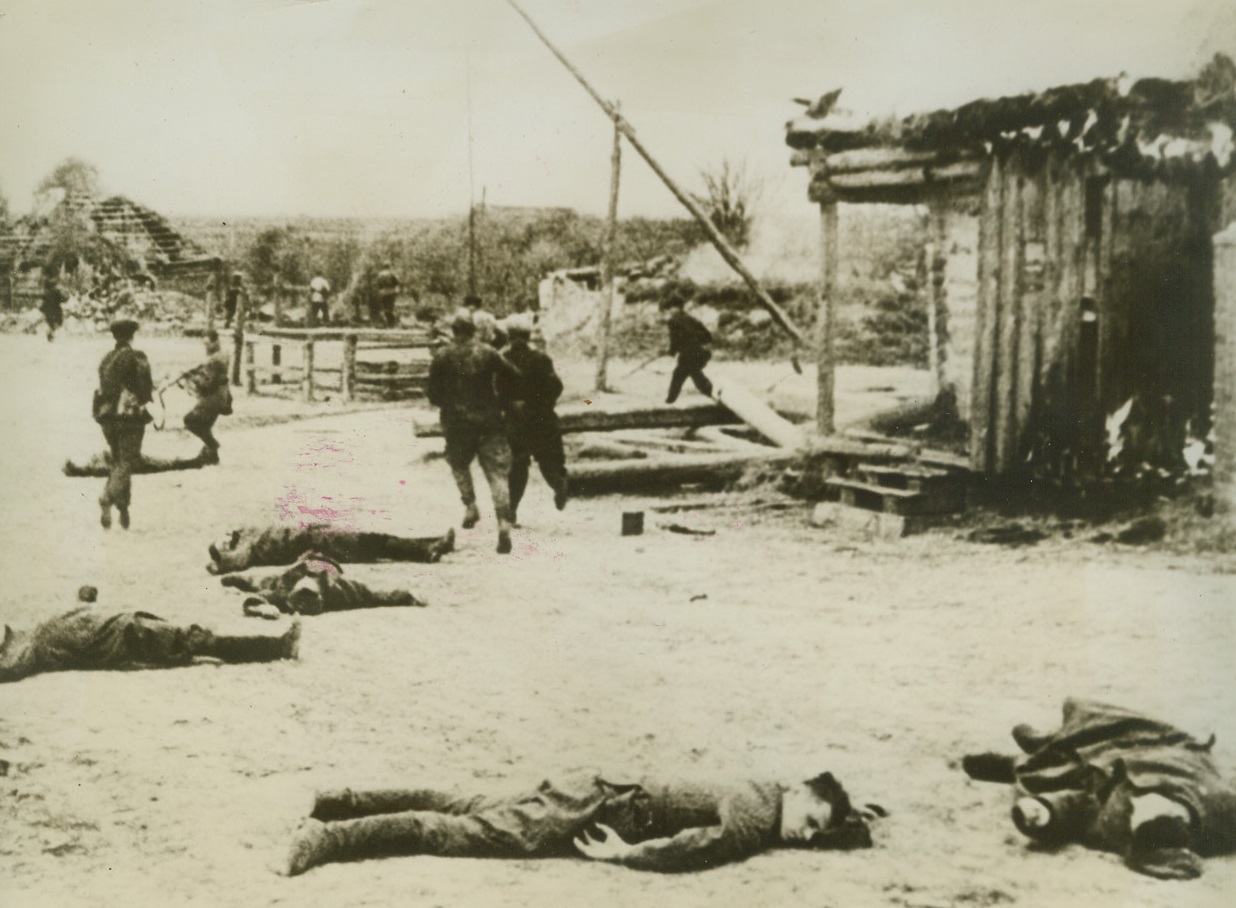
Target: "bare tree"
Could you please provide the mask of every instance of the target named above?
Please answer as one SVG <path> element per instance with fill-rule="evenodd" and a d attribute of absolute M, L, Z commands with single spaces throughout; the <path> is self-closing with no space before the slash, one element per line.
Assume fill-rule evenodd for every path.
<path fill-rule="evenodd" d="M 700 175 L 705 187 L 705 192 L 694 197 L 703 208 L 719 231 L 737 248 L 744 248 L 750 240 L 755 208 L 763 191 L 763 181 L 748 171 L 745 161 L 734 162 L 725 157 L 718 166 L 701 170 Z"/>

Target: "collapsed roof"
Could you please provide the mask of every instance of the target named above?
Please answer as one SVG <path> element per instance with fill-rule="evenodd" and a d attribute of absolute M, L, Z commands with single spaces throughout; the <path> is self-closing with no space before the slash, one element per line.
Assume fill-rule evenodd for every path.
<path fill-rule="evenodd" d="M 833 108 L 836 94 L 826 95 L 786 126 L 786 143 L 795 150 L 792 164 L 811 167 L 813 200 L 904 201 L 922 190 L 948 187 L 962 192 L 977 191 L 982 169 L 978 162 L 1014 146 L 1053 149 L 1095 157 L 1112 172 L 1132 178 L 1173 180 L 1202 166 L 1226 173 L 1235 168 L 1233 134 L 1236 129 L 1236 63 L 1218 54 L 1195 79 L 1179 81 L 1151 78 L 1134 81 L 1124 76 L 1052 88 L 1042 92 L 974 101 L 957 108 L 863 122 Z"/>

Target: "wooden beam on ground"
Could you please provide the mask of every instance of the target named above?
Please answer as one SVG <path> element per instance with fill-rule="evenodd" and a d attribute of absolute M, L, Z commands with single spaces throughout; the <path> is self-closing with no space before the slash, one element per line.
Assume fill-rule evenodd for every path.
<path fill-rule="evenodd" d="M 713 398 L 778 446 L 784 448 L 796 448 L 802 446 L 803 434 L 800 429 L 782 417 L 737 382 L 712 375 Z"/>
<path fill-rule="evenodd" d="M 687 484 L 702 483 L 718 485 L 736 480 L 752 467 L 788 465 L 796 459 L 798 454 L 782 450 L 763 455 L 741 454 L 722 454 L 661 457 L 633 460 L 574 462 L 569 465 L 571 492 L 576 495 L 593 495 L 671 488 Z"/>
<path fill-rule="evenodd" d="M 562 433 L 601 432 L 625 429 L 679 428 L 734 424 L 740 420 L 728 409 L 715 404 L 671 407 L 649 407 L 611 411 L 604 411 L 594 406 L 583 409 L 563 409 L 558 412 Z M 435 415 L 422 419 L 414 416 L 414 432 L 417 437 L 442 437 L 441 425 Z"/>

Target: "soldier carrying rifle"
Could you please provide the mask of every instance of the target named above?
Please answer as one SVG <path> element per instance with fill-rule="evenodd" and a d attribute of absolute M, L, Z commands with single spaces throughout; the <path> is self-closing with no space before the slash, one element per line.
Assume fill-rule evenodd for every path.
<path fill-rule="evenodd" d="M 218 451 L 220 444 L 211 431 L 218 417 L 232 414 L 232 400 L 228 381 L 229 359 L 222 350 L 217 333 L 212 329 L 205 335 L 206 360 L 160 387 L 159 393 L 174 385 L 185 388 L 197 397 L 197 403 L 184 417 L 185 428 L 203 442 L 202 460 L 210 465 L 219 463 Z"/>

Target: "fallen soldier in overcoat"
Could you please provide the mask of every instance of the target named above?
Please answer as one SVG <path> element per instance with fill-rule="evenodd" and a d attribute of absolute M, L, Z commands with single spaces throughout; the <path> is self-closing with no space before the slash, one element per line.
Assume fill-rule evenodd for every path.
<path fill-rule="evenodd" d="M 120 670 L 185 666 L 201 658 L 231 663 L 260 662 L 297 658 L 301 625 L 295 618 L 282 635 L 221 635 L 195 624 L 186 626 L 173 624 L 155 615 L 142 611 L 111 612 L 86 604 L 38 624 L 31 632 L 16 631 L 5 625 L 3 642 L 0 646 L 0 682 L 14 681 L 42 672 L 85 670 Z M 92 603 L 98 592 L 92 587 L 83 587 L 77 596 L 83 603 Z"/>
<path fill-rule="evenodd" d="M 855 811 L 845 790 L 830 773 L 789 785 L 771 781 L 746 781 L 733 784 L 669 783 L 649 779 L 616 781 L 590 771 L 543 782 L 534 789 L 506 797 L 421 790 L 334 791 L 318 793 L 312 813 L 297 832 L 285 870 L 291 877 L 323 863 L 396 855 L 528 858 L 578 855 L 649 871 L 682 872 L 713 868 L 775 847 L 862 848 L 872 845 L 867 821 L 883 810 Z"/>
<path fill-rule="evenodd" d="M 1194 879 L 1202 874 L 1201 858 L 1236 851 L 1236 786 L 1221 777 L 1211 756 L 1214 737 L 1204 743 L 1169 724 L 1126 709 L 1072 697 L 1064 703 L 1062 727 L 1046 735 L 1021 724 L 1012 733 L 1025 755 L 1017 757 L 992 754 L 970 755 L 963 760 L 963 769 L 975 780 L 1012 783 L 1015 787 L 1014 824 L 1027 838 L 1048 847 L 1074 843 L 1120 855 L 1132 870 L 1164 879 Z"/>
<path fill-rule="evenodd" d="M 376 590 L 363 583 L 344 578 L 342 566 L 336 561 L 314 552 L 307 552 L 301 556 L 293 566 L 282 572 L 256 578 L 241 574 L 231 574 L 221 578 L 222 585 L 253 594 L 244 601 L 244 613 L 253 617 L 278 618 L 280 614 L 315 615 L 327 612 L 388 606 L 426 606 L 427 602 L 405 589 Z"/>
<path fill-rule="evenodd" d="M 401 537 L 388 534 L 349 531 L 330 524 L 309 524 L 295 527 L 245 528 L 234 530 L 222 541 L 210 545 L 208 550 L 212 560 L 206 569 L 213 574 L 224 574 L 259 566 L 278 566 L 291 565 L 306 552 L 313 551 L 338 562 L 361 563 L 388 561 L 435 563 L 445 554 L 453 551 L 455 538 L 454 529 L 439 537 Z"/>

